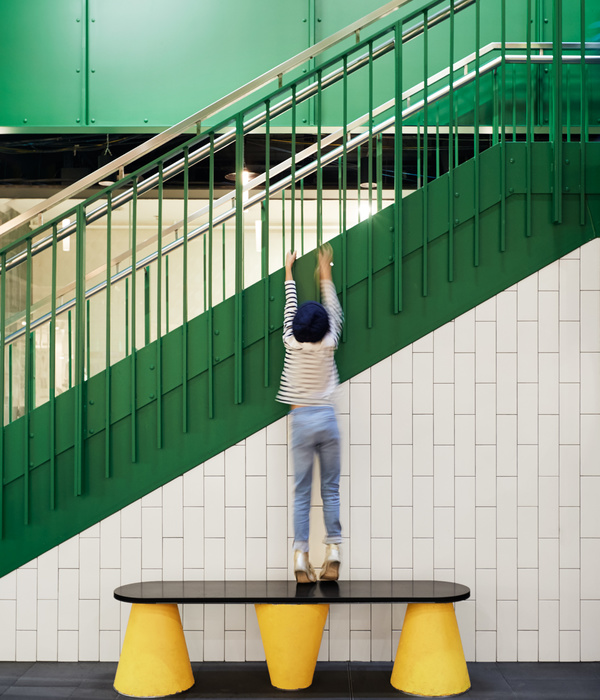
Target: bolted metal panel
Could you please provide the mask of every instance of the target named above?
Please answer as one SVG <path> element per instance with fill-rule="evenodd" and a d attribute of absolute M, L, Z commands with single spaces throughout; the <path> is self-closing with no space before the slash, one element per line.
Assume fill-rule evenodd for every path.
<path fill-rule="evenodd" d="M 129 0 L 126 4 L 117 0 L 62 0 L 57 4 L 42 0 L 4 0 L 0 5 L 0 25 L 10 28 L 0 41 L 0 63 L 12 68 L 0 74 L 0 94 L 12 97 L 0 101 L 0 125 L 14 129 L 59 128 L 73 132 L 83 127 L 93 130 L 158 129 L 175 123 L 288 58 L 383 4 L 377 0 L 317 0 L 309 5 L 292 0 L 231 0 L 226 4 L 191 3 L 186 0 Z M 600 19 L 598 3 L 572 3 L 563 18 L 562 35 L 570 41 L 580 40 L 583 5 L 589 42 L 593 35 L 592 25 Z M 475 6 L 470 7 L 456 15 L 456 56 L 462 56 L 474 51 Z M 526 41 L 526 4 L 522 0 L 506 0 L 507 41 Z M 430 69 L 432 73 L 448 65 L 449 35 L 442 22 L 431 29 Z M 481 46 L 497 39 L 497 29 L 501 23 L 501 0 L 487 0 L 481 30 Z M 422 70 L 422 36 L 416 36 L 406 46 L 405 83 Z M 553 40 L 553 11 L 547 1 L 534 18 L 535 40 Z M 342 87 L 337 94 L 326 95 L 322 107 L 323 125 L 341 124 Z M 534 71 L 543 93 L 538 119 L 547 121 L 553 74 L 538 66 Z M 350 118 L 357 103 L 357 96 L 366 89 L 368 78 L 364 70 L 350 79 Z M 481 83 L 482 121 L 492 116 L 493 84 L 491 80 Z M 387 79 L 376 81 L 375 100 L 381 102 L 393 80 L 394 61 L 391 53 L 387 58 Z M 297 126 L 309 125 L 311 104 L 298 105 Z M 396 14 L 416 14 L 427 2 L 415 0 Z M 321 56 L 320 62 L 352 43 L 350 39 Z M 362 39 L 375 32 L 389 17 L 369 27 Z M 578 80 L 574 75 L 570 90 L 578 90 Z M 281 123 L 290 126 L 290 115 Z M 309 31 L 310 19 L 314 20 L 314 29 Z M 589 76 L 597 85 L 598 75 Z M 303 75 L 299 67 L 292 75 Z M 417 20 L 406 23 L 408 30 Z"/>
<path fill-rule="evenodd" d="M 4 66 L 0 73 L 0 125 L 17 127 L 62 126 L 74 130 L 85 123 L 85 107 L 83 98 L 85 83 L 85 32 L 86 28 L 85 5 L 81 0 L 62 0 L 56 3 L 43 0 L 4 0 L 0 5 L 0 25 L 3 29 L 0 44 L 0 65 Z"/>

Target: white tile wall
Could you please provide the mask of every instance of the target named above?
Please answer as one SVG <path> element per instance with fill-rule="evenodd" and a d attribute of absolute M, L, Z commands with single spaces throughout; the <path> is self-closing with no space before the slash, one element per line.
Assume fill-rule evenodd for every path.
<path fill-rule="evenodd" d="M 559 261 L 359 375 L 341 388 L 338 405 L 342 444 L 343 576 L 358 579 L 428 577 L 453 579 L 471 587 L 472 598 L 455 606 L 467 659 L 511 661 L 591 661 L 600 659 L 600 510 L 600 241 L 593 241 L 580 254 Z M 0 660 L 117 660 L 130 608 L 113 600 L 112 591 L 120 584 L 154 578 L 217 579 L 286 579 L 291 576 L 292 484 L 287 419 L 282 419 L 0 580 Z M 334 660 L 393 660 L 406 606 L 379 606 L 332 606 L 319 658 Z M 240 661 L 264 658 L 253 606 L 187 606 L 181 615 L 192 659 Z M 323 554 L 322 507 L 315 487 L 311 517 L 311 546 L 315 565 Z"/>

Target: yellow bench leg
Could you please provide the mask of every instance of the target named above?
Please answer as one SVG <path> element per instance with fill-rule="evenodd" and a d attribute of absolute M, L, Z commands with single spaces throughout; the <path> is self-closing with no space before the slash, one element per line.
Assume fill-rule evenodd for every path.
<path fill-rule="evenodd" d="M 391 685 L 397 689 L 410 694 L 431 697 L 456 695 L 467 691 L 471 686 L 458 627 L 452 602 L 443 604 L 408 604 L 391 678 Z"/>
<path fill-rule="evenodd" d="M 312 682 L 322 637 L 323 630 L 329 609 L 328 604 L 285 604 L 281 605 L 265 604 L 256 604 L 255 606 L 269 673 L 272 685 L 282 690 L 295 690 L 309 687 Z"/>
<path fill-rule="evenodd" d="M 177 604 L 133 604 L 131 610 L 122 650 L 113 687 L 121 694 L 134 697 L 153 697 L 171 695 L 188 689 L 194 685 L 194 680 Z"/>

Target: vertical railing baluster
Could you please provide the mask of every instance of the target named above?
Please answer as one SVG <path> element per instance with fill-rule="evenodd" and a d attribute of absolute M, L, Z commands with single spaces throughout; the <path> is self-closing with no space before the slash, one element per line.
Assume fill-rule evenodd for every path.
<path fill-rule="evenodd" d="M 50 509 L 55 510 L 56 486 L 56 315 L 57 301 L 56 297 L 57 291 L 57 225 L 53 224 L 52 232 L 51 290 L 51 312 L 49 346 L 49 410 L 50 414 L 49 429 L 50 486 Z"/>
<path fill-rule="evenodd" d="M 526 15 L 527 29 L 526 40 L 527 38 L 526 77 L 526 106 L 525 110 L 526 128 L 526 160 L 525 164 L 526 186 L 525 217 L 525 233 L 526 237 L 530 237 L 532 232 L 532 141 L 534 137 L 532 128 L 534 108 L 532 90 L 532 49 L 531 45 L 532 39 L 531 4 L 528 1 Z M 516 130 L 516 123 L 514 127 Z"/>
<path fill-rule="evenodd" d="M 566 111 L 566 139 L 569 144 L 571 141 L 571 106 L 570 83 L 570 65 L 567 64 L 566 69 Z"/>
<path fill-rule="evenodd" d="M 506 0 L 502 0 L 501 5 L 501 84 L 500 111 L 500 163 L 501 167 L 500 184 L 500 219 L 499 248 L 502 253 L 506 250 L 506 168 L 507 164 L 506 147 L 506 39 Z"/>
<path fill-rule="evenodd" d="M 285 267 L 285 261 L 287 248 L 286 245 L 286 234 L 285 230 L 286 226 L 286 219 L 285 215 L 286 211 L 285 202 L 285 190 L 282 190 L 281 195 L 282 219 L 282 266 Z"/>
<path fill-rule="evenodd" d="M 455 126 L 454 117 L 454 26 L 455 19 L 454 14 L 454 4 L 455 0 L 450 0 L 449 33 L 449 101 L 448 116 L 449 120 L 448 129 L 448 282 L 454 281 L 454 228 L 455 224 L 454 213 L 454 200 L 455 196 L 454 187 L 454 170 L 456 162 L 454 158 L 454 145 L 455 137 L 454 130 Z"/>
<path fill-rule="evenodd" d="M 0 541 L 4 536 L 4 435 L 5 413 L 5 334 L 6 312 L 6 251 L 0 254 L 0 360 Z"/>
<path fill-rule="evenodd" d="M 320 69 L 317 74 L 318 89 L 317 90 L 316 112 L 317 130 L 317 165 L 318 163 L 317 175 L 317 247 L 321 246 L 322 242 L 323 226 L 323 213 L 322 209 L 323 199 L 323 171 L 321 162 L 322 152 L 321 148 L 322 134 L 322 72 Z"/>
<path fill-rule="evenodd" d="M 149 346 L 151 338 L 150 323 L 150 267 L 145 265 L 144 272 L 144 346 Z"/>
<path fill-rule="evenodd" d="M 35 330 L 31 330 L 29 341 L 31 345 L 31 356 L 32 360 L 31 365 L 32 369 L 31 374 L 31 410 L 33 411 L 36 407 L 37 403 L 36 392 L 36 381 L 37 377 L 36 372 L 36 355 Z"/>
<path fill-rule="evenodd" d="M 37 368 L 36 335 L 36 331 L 32 329 L 30 337 L 32 358 L 32 394 L 31 405 L 33 411 L 37 406 Z"/>
<path fill-rule="evenodd" d="M 75 433 L 74 437 L 75 495 L 78 496 L 82 494 L 83 471 L 85 391 L 85 378 L 86 304 L 85 294 L 86 258 L 86 227 L 85 210 L 83 205 L 78 205 L 76 215 L 76 273 L 75 296 L 75 405 Z"/>
<path fill-rule="evenodd" d="M 581 61 L 580 96 L 580 205 L 580 225 L 585 225 L 586 217 L 585 209 L 586 201 L 586 153 L 587 131 L 587 70 L 586 66 L 585 7 L 585 3 L 580 3 L 581 20 L 580 25 L 580 57 Z"/>
<path fill-rule="evenodd" d="M 242 384 L 242 349 L 243 311 L 242 307 L 244 276 L 244 271 L 243 224 L 244 220 L 243 203 L 244 138 L 243 113 L 238 113 L 236 120 L 236 149 L 235 154 L 236 176 L 236 215 L 235 219 L 236 225 L 235 248 L 235 321 L 234 344 L 234 404 L 241 404 L 243 399 Z"/>
<path fill-rule="evenodd" d="M 342 258 L 341 262 L 342 270 L 342 310 L 345 318 L 347 318 L 347 182 L 348 168 L 347 145 L 348 135 L 347 131 L 348 117 L 348 86 L 347 63 L 347 56 L 343 56 L 342 99 L 342 127 L 343 131 L 342 136 L 342 222 L 341 229 Z M 343 324 L 342 329 L 342 342 L 346 342 L 347 324 Z"/>
<path fill-rule="evenodd" d="M 295 214 L 296 192 L 296 105 L 296 85 L 292 85 L 292 118 L 291 151 L 291 207 L 290 226 L 291 230 L 290 243 L 290 250 L 295 251 Z"/>
<path fill-rule="evenodd" d="M 86 344 L 85 349 L 86 367 L 86 371 L 85 378 L 88 379 L 91 377 L 91 323 L 90 319 L 91 315 L 90 310 L 91 308 L 90 299 L 86 299 Z"/>
<path fill-rule="evenodd" d="M 553 0 L 553 69 L 554 85 L 552 110 L 554 115 L 554 132 L 553 136 L 554 144 L 554 177 L 553 218 L 555 223 L 562 223 L 562 92 L 562 0 Z"/>
<path fill-rule="evenodd" d="M 360 185 L 362 180 L 362 165 L 361 167 L 362 160 L 361 149 L 361 145 L 358 145 L 356 151 L 357 149 L 357 197 L 358 217 L 358 221 L 362 221 L 361 206 L 361 202 L 362 194 Z"/>
<path fill-rule="evenodd" d="M 129 278 L 126 278 L 125 281 L 125 357 L 129 357 L 129 337 L 130 333 L 129 322 L 130 311 L 129 304 Z"/>
<path fill-rule="evenodd" d="M 402 241 L 403 204 L 402 199 L 403 171 L 403 151 L 402 128 L 403 124 L 402 109 L 403 102 L 402 97 L 402 72 L 403 68 L 402 43 L 402 22 L 398 21 L 395 26 L 394 37 L 395 112 L 394 147 L 394 185 L 395 207 L 394 238 L 393 254 L 394 262 L 393 305 L 394 313 L 399 313 L 403 307 L 402 288 L 403 284 L 402 267 L 403 246 Z"/>
<path fill-rule="evenodd" d="M 376 138 L 376 172 L 377 194 L 377 212 L 381 211 L 383 204 L 383 196 L 382 192 L 383 186 L 383 134 L 378 134 Z"/>
<path fill-rule="evenodd" d="M 111 478 L 111 409 L 112 395 L 111 332 L 111 298 L 112 240 L 112 192 L 107 192 L 107 218 L 106 257 L 106 298 L 105 337 L 105 478 Z"/>
<path fill-rule="evenodd" d="M 8 403 L 8 422 L 12 424 L 13 416 L 13 374 L 12 370 L 13 364 L 12 360 L 13 350 L 13 345 L 11 344 L 8 349 L 9 373 L 8 382 L 9 380 Z"/>
<path fill-rule="evenodd" d="M 137 178 L 134 178 L 132 185 L 133 192 L 132 207 L 131 234 L 131 344 L 130 367 L 130 400 L 131 422 L 131 460 L 133 463 L 137 462 L 137 419 L 136 415 L 137 409 L 136 391 L 137 383 L 137 371 L 136 308 L 136 301 L 137 295 L 136 291 L 137 245 L 137 214 L 138 192 Z"/>
<path fill-rule="evenodd" d="M 440 127 L 439 106 L 439 102 L 436 105 L 436 121 L 435 144 L 436 178 L 440 178 Z"/>
<path fill-rule="evenodd" d="M 264 386 L 268 387 L 270 383 L 270 289 L 269 262 L 269 213 L 270 191 L 270 100 L 265 100 L 265 197 L 261 206 L 261 276 L 263 281 L 264 303 Z M 301 181 L 301 230 L 302 252 L 304 244 L 304 232 L 303 181 Z"/>
<path fill-rule="evenodd" d="M 169 318 L 170 302 L 170 298 L 169 291 L 170 287 L 169 282 L 169 257 L 168 253 L 165 257 L 165 331 L 168 335 L 170 328 Z"/>
<path fill-rule="evenodd" d="M 456 130 L 456 134 L 454 140 L 454 159 L 455 167 L 459 166 L 459 137 L 460 133 L 459 128 L 459 120 L 458 105 L 459 104 L 455 103 L 454 118 L 454 122 Z"/>
<path fill-rule="evenodd" d="M 420 189 L 422 186 L 421 153 L 421 113 L 417 113 L 417 118 L 416 146 L 417 166 L 417 189 Z"/>
<path fill-rule="evenodd" d="M 368 75 L 369 84 L 368 95 L 368 105 L 369 109 L 368 118 L 369 121 L 368 126 L 369 136 L 367 156 L 368 200 L 367 235 L 367 328 L 371 329 L 373 325 L 373 233 L 372 210 L 373 170 L 373 110 L 374 106 L 373 85 L 373 41 L 369 42 L 369 52 Z"/>
<path fill-rule="evenodd" d="M 49 350 L 49 454 L 50 467 L 49 478 L 50 483 L 49 490 L 49 503 L 51 511 L 55 509 L 55 502 L 56 488 L 55 484 L 56 476 L 56 407 L 55 403 L 56 369 L 56 303 L 57 249 L 57 225 L 54 224 L 52 230 L 51 289 L 51 318 L 49 324 L 49 338 L 48 342 Z M 2 454 L 0 450 L 0 462 Z"/>
<path fill-rule="evenodd" d="M 184 149 L 184 173 L 183 228 L 183 254 L 182 289 L 182 432 L 187 434 L 188 430 L 188 219 L 189 197 L 189 150 L 186 146 Z"/>
<path fill-rule="evenodd" d="M 207 379 L 208 385 L 208 414 L 209 418 L 214 418 L 214 319 L 212 293 L 213 275 L 213 234 L 214 212 L 214 131 L 210 135 L 209 158 L 209 222 L 208 235 L 209 239 L 208 252 L 208 273 L 209 277 L 208 292 L 208 331 L 207 335 L 208 373 Z"/>
<path fill-rule="evenodd" d="M 342 196 L 343 198 L 342 187 L 342 159 L 338 158 L 337 162 L 338 168 L 338 177 L 337 181 L 338 185 L 338 230 L 341 232 L 343 228 L 343 215 L 342 211 L 343 207 Z"/>
<path fill-rule="evenodd" d="M 301 218 L 301 245 L 300 249 L 303 256 L 305 247 L 305 211 L 304 204 L 305 206 L 304 185 L 304 179 L 302 179 L 300 184 L 301 194 L 300 192 L 301 200 L 300 214 Z"/>
<path fill-rule="evenodd" d="M 202 259 L 203 281 L 202 286 L 203 284 L 203 311 L 206 312 L 207 310 L 207 255 L 206 236 L 203 236 L 202 241 L 202 247 L 203 255 Z"/>
<path fill-rule="evenodd" d="M 422 293 L 424 297 L 428 295 L 428 193 L 428 157 L 429 135 L 428 102 L 428 67 L 429 63 L 428 58 L 428 10 L 426 9 L 423 14 L 423 78 L 424 82 L 423 93 L 423 118 L 424 124 L 423 147 L 423 191 L 422 244 L 423 248 L 422 259 Z"/>
<path fill-rule="evenodd" d="M 516 67 L 514 63 L 512 66 L 512 141 L 516 143 Z M 531 54 L 528 50 L 528 56 Z"/>
<path fill-rule="evenodd" d="M 474 253 L 473 262 L 474 266 L 478 266 L 480 261 L 480 178 L 479 117 L 480 91 L 480 18 L 481 11 L 480 0 L 476 0 L 475 15 L 475 93 L 474 116 L 474 224 Z"/>
<path fill-rule="evenodd" d="M 72 313 L 70 309 L 67 314 L 68 326 L 68 375 L 69 373 L 68 382 L 68 386 L 70 390 L 72 388 L 73 366 L 73 360 L 72 337 Z"/>
<path fill-rule="evenodd" d="M 263 386 L 268 388 L 270 381 L 270 288 L 268 268 L 269 242 L 267 219 L 268 215 L 264 200 L 261 204 L 261 274 L 263 286 L 263 315 L 264 321 L 263 326 L 264 348 L 263 379 Z"/>
<path fill-rule="evenodd" d="M 162 449 L 163 441 L 162 398 L 162 376 L 163 372 L 162 343 L 162 272 L 163 208 L 164 166 L 162 161 L 159 163 L 158 176 L 158 208 L 157 237 L 156 304 L 156 400 L 157 442 L 157 449 Z"/>
<path fill-rule="evenodd" d="M 226 296 L 226 226 L 224 222 L 222 225 L 222 299 L 224 300 Z"/>
<path fill-rule="evenodd" d="M 498 127 L 499 117 L 498 112 L 499 106 L 498 81 L 497 68 L 491 73 L 492 87 L 492 145 L 494 146 L 498 144 Z"/>
<path fill-rule="evenodd" d="M 27 241 L 26 274 L 26 297 L 25 302 L 26 306 L 25 323 L 25 361 L 24 394 L 25 428 L 25 455 L 23 467 L 23 520 L 25 525 L 29 525 L 29 508 L 30 490 L 29 486 L 30 466 L 30 451 L 31 447 L 30 443 L 31 397 L 31 350 L 30 337 L 31 315 L 32 257 L 32 246 L 31 237 Z"/>

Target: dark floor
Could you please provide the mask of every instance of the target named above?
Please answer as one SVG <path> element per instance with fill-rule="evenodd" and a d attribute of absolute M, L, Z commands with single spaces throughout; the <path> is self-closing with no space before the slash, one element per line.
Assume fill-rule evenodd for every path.
<path fill-rule="evenodd" d="M 270 684 L 265 663 L 192 663 L 196 682 L 193 688 L 175 697 L 203 700 L 242 697 L 255 699 L 264 698 L 324 699 L 333 700 L 347 698 L 368 699 L 408 697 L 389 685 L 392 663 L 318 663 L 312 686 L 308 690 L 288 692 L 275 689 Z M 464 697 L 470 700 L 600 700 L 600 663 L 469 663 L 472 688 Z M 112 686 L 117 663 L 52 663 L 48 662 L 26 663 L 0 662 L 0 698 L 38 699 L 43 698 L 97 699 L 102 700 L 121 697 Z"/>

